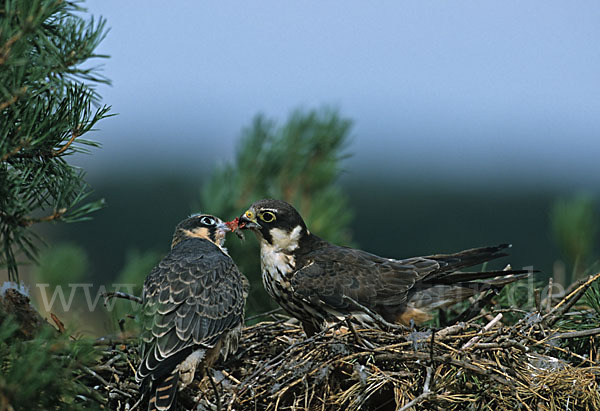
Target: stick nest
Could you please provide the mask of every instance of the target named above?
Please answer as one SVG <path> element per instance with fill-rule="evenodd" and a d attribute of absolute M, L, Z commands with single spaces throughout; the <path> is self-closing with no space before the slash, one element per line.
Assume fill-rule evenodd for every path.
<path fill-rule="evenodd" d="M 308 339 L 297 323 L 273 314 L 269 320 L 245 328 L 240 348 L 236 354 L 218 362 L 208 375 L 198 372 L 195 381 L 179 393 L 178 402 L 182 409 L 215 410 L 389 410 L 428 409 L 451 410 L 544 410 L 565 409 L 600 410 L 600 380 L 599 313 L 574 304 L 600 274 L 574 285 L 573 291 L 549 310 L 526 311 L 513 309 L 489 309 L 467 321 L 436 329 L 413 330 L 396 328 L 392 330 L 356 329 L 343 321 Z M 146 409 L 145 399 L 141 402 L 133 376 L 139 360 L 136 339 L 123 343 L 103 341 L 102 355 L 97 366 L 86 376 L 103 406 L 110 409 Z"/>

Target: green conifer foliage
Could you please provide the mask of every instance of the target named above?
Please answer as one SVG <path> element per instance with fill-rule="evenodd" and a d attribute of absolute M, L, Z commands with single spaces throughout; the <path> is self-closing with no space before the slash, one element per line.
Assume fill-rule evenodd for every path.
<path fill-rule="evenodd" d="M 89 65 L 89 59 L 100 57 L 94 51 L 106 33 L 104 20 L 85 20 L 76 2 L 51 0 L 4 0 L 0 5 L 0 266 L 8 270 L 9 280 L 18 281 L 17 259 L 21 252 L 27 260 L 35 260 L 39 240 L 31 229 L 35 223 L 47 221 L 75 221 L 85 219 L 88 214 L 101 206 L 101 202 L 86 202 L 89 191 L 82 171 L 67 163 L 65 158 L 69 155 L 99 145 L 83 138 L 97 122 L 108 115 L 109 107 L 98 105 L 99 97 L 93 86 L 109 81 L 98 74 L 98 68 Z"/>
<path fill-rule="evenodd" d="M 276 198 L 285 200 L 297 207 L 312 232 L 329 241 L 348 245 L 350 241 L 349 225 L 352 215 L 348 202 L 337 184 L 341 171 L 341 165 L 351 129 L 351 121 L 341 117 L 336 111 L 325 109 L 305 112 L 294 111 L 284 125 L 278 125 L 262 116 L 256 116 L 251 125 L 243 131 L 233 163 L 224 165 L 216 170 L 203 189 L 201 210 L 229 219 L 239 216 L 253 202 L 262 198 Z M 251 233 L 246 233 L 247 241 L 243 245 L 233 237 L 228 240 L 227 247 L 242 271 L 250 279 L 252 286 L 247 308 L 249 314 L 265 311 L 276 306 L 265 293 L 261 280 L 258 244 Z"/>
<path fill-rule="evenodd" d="M 90 409 L 80 404 L 87 397 L 97 398 L 96 394 L 79 380 L 84 368 L 93 365 L 97 355 L 90 339 L 72 340 L 66 335 L 58 333 L 49 326 L 45 326 L 34 339 L 24 342 L 16 338 L 18 327 L 11 317 L 3 318 L 3 314 L 0 312 L 0 363 L 0 410 L 19 410 Z"/>
<path fill-rule="evenodd" d="M 571 281 L 577 280 L 585 274 L 593 273 L 595 256 L 598 250 L 596 240 L 600 226 L 597 211 L 597 204 L 594 198 L 588 195 L 582 194 L 569 198 L 558 198 L 551 209 L 550 217 L 554 238 L 564 256 L 572 267 Z"/>

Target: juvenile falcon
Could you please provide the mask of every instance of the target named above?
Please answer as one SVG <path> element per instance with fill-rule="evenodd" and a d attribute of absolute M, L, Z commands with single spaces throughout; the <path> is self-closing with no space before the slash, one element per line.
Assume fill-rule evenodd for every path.
<path fill-rule="evenodd" d="M 379 325 L 368 312 L 374 312 L 388 322 L 407 324 L 412 320 L 418 323 L 430 319 L 430 311 L 449 306 L 480 292 L 495 288 L 524 277 L 522 270 L 461 273 L 456 270 L 482 263 L 506 255 L 501 251 L 510 245 L 472 249 L 453 254 L 442 254 L 398 260 L 385 258 L 356 249 L 330 244 L 310 232 L 299 213 L 289 204 L 281 200 L 265 199 L 254 203 L 238 220 L 239 228 L 252 229 L 256 234 L 260 242 L 263 283 L 267 292 L 282 308 L 302 322 L 305 331 L 309 336 L 322 329 L 326 321 L 341 319 L 349 315 L 360 324 L 368 327 Z M 483 283 L 472 280 L 489 279 Z"/>
<path fill-rule="evenodd" d="M 226 233 L 232 228 L 215 216 L 202 214 L 191 216 L 178 224 L 174 232 L 170 253 L 148 274 L 143 287 L 142 330 L 142 361 L 136 373 L 136 380 L 141 383 L 143 392 L 150 391 L 149 410 L 169 410 L 175 408 L 175 399 L 180 379 L 182 387 L 192 382 L 197 367 L 209 368 L 221 353 L 226 358 L 229 352 L 236 352 L 244 318 L 244 307 L 248 289 L 248 281 L 240 272 L 223 246 Z"/>

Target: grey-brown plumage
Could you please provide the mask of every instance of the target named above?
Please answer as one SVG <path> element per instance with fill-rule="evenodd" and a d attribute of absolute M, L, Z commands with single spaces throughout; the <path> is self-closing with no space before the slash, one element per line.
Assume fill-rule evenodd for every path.
<path fill-rule="evenodd" d="M 406 324 L 413 320 L 420 323 L 429 318 L 433 309 L 446 307 L 482 291 L 500 287 L 523 277 L 524 270 L 462 273 L 458 270 L 506 255 L 502 251 L 510 245 L 471 249 L 455 254 L 442 254 L 398 260 L 385 258 L 359 250 L 330 244 L 310 232 L 299 213 L 290 205 L 283 201 L 267 199 L 256 202 L 239 218 L 239 227 L 252 229 L 258 236 L 261 246 L 261 259 L 263 283 L 267 291 L 288 313 L 302 321 L 305 331 L 310 334 L 321 329 L 326 321 L 340 319 L 349 315 L 363 325 L 372 326 L 378 325 L 364 308 L 376 313 L 387 321 Z"/>
<path fill-rule="evenodd" d="M 218 218 L 210 215 L 195 215 L 179 223 L 174 233 L 171 252 L 148 274 L 144 284 L 142 318 L 143 325 L 142 344 L 142 361 L 136 373 L 136 379 L 142 383 L 143 391 L 150 391 L 149 410 L 169 410 L 173 408 L 179 381 L 184 386 L 192 381 L 197 368 L 210 367 L 220 353 L 225 357 L 228 353 L 236 351 L 244 317 L 244 307 L 248 289 L 248 282 L 238 269 L 223 247 L 225 233 L 231 229 Z"/>

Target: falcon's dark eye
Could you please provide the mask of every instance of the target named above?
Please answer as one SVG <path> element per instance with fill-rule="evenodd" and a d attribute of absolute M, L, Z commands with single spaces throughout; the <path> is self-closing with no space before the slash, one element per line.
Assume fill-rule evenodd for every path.
<path fill-rule="evenodd" d="M 210 226 L 214 226 L 216 223 L 215 219 L 212 217 L 205 216 L 201 218 L 200 221 L 203 225 Z"/>
<path fill-rule="evenodd" d="M 265 222 L 268 223 L 275 221 L 276 217 L 276 216 L 273 212 L 267 211 L 264 212 L 259 214 L 260 219 Z"/>

